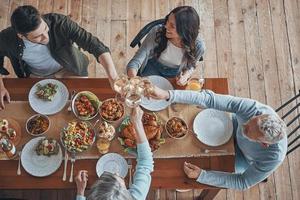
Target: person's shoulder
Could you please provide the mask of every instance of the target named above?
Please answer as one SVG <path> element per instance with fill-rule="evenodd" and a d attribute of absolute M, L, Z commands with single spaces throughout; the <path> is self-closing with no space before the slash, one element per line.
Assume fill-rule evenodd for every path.
<path fill-rule="evenodd" d="M 154 25 L 156 26 L 152 27 L 149 33 L 150 34 L 155 34 L 163 28 L 163 24 L 157 24 L 159 25 Z"/>
<path fill-rule="evenodd" d="M 3 29 L 0 33 L 0 40 L 1 46 L 2 46 L 7 43 L 11 44 L 15 44 L 15 43 L 11 41 L 14 41 L 16 38 L 16 33 L 13 29 L 12 27 L 7 27 L 9 28 Z"/>
<path fill-rule="evenodd" d="M 195 44 L 196 48 L 199 49 L 205 49 L 205 43 L 202 37 L 198 36 L 196 39 Z"/>
<path fill-rule="evenodd" d="M 62 22 L 69 19 L 70 18 L 66 15 L 61 14 L 57 13 L 47 13 L 49 14 L 44 14 L 43 16 L 43 20 L 44 18 L 47 22 L 52 23 L 57 23 Z"/>

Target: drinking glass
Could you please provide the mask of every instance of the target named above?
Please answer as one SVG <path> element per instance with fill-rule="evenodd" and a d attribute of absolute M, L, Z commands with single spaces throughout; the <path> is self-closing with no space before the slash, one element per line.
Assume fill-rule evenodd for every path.
<path fill-rule="evenodd" d="M 125 104 L 130 108 L 134 108 L 140 105 L 142 101 L 142 94 L 138 88 L 136 88 L 132 90 L 127 93 L 125 99 Z"/>
<path fill-rule="evenodd" d="M 124 98 L 129 89 L 129 80 L 127 76 L 126 75 L 122 75 L 120 78 L 115 81 L 113 86 L 115 91 L 118 93 L 116 95 L 115 98 L 120 101 L 124 101 Z"/>
<path fill-rule="evenodd" d="M 187 90 L 199 91 L 200 92 L 202 90 L 205 80 L 204 78 L 193 78 L 189 79 L 187 84 L 186 89 Z"/>
<path fill-rule="evenodd" d="M 203 87 L 205 82 L 204 75 L 204 62 L 197 61 L 196 64 L 196 68 L 199 68 L 199 77 L 193 77 L 189 79 L 187 85 L 185 89 L 188 90 L 199 91 L 199 92 L 201 91 Z"/>
<path fill-rule="evenodd" d="M 97 146 L 99 153 L 104 154 L 108 153 L 111 141 L 110 142 L 109 138 L 100 137 L 97 141 Z"/>

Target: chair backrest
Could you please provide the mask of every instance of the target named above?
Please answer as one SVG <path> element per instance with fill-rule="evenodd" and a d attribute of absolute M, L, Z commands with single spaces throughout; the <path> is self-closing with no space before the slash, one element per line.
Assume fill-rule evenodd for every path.
<path fill-rule="evenodd" d="M 165 19 L 159 19 L 154 21 L 153 21 L 144 26 L 135 37 L 130 44 L 130 45 L 133 49 L 138 43 L 139 48 L 141 45 L 141 41 L 149 32 L 153 27 L 159 24 L 163 24 L 165 21 Z"/>
<path fill-rule="evenodd" d="M 293 124 L 295 124 L 295 122 L 298 122 L 294 128 L 288 133 L 288 148 L 287 155 L 294 151 L 296 149 L 300 146 L 300 125 L 299 121 L 300 113 L 297 112 L 300 105 L 300 89 L 297 94 L 286 102 L 283 105 L 276 109 L 276 112 L 279 112 L 283 110 L 287 106 L 295 104 L 295 105 L 286 112 L 282 117 L 283 120 L 285 120 L 288 128 Z M 289 116 L 293 116 L 291 115 L 296 116 L 291 119 L 292 120 L 286 121 L 285 119 Z"/>

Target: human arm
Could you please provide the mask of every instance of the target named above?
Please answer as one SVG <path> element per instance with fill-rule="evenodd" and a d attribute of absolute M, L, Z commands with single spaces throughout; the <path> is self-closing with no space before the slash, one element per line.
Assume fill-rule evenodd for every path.
<path fill-rule="evenodd" d="M 129 189 L 129 190 L 131 194 L 134 198 L 135 199 L 141 200 L 146 199 L 147 194 L 149 190 L 151 182 L 151 176 L 150 174 L 153 170 L 153 159 L 151 150 L 148 141 L 146 137 L 141 119 L 142 119 L 143 112 L 140 108 L 136 108 L 136 112 L 134 109 L 131 119 L 132 123 L 133 123 L 136 130 L 137 135 L 136 139 L 137 143 L 137 163 L 135 173 L 133 179 L 133 183 Z"/>
<path fill-rule="evenodd" d="M 65 17 L 64 21 L 63 32 L 66 36 L 64 37 L 66 37 L 77 44 L 80 48 L 82 48 L 90 53 L 94 55 L 97 60 L 104 68 L 111 83 L 118 78 L 114 63 L 113 62 L 110 53 L 109 48 L 102 43 L 99 39 L 84 29 L 79 26 L 76 22 L 72 21 L 69 17 Z"/>
<path fill-rule="evenodd" d="M 119 77 L 116 71 L 116 69 L 111 57 L 110 53 L 106 52 L 106 53 L 101 54 L 98 59 L 98 60 L 104 68 L 108 77 L 109 80 L 112 87 L 113 89 L 113 82 Z"/>
<path fill-rule="evenodd" d="M 243 173 L 233 173 L 217 171 L 210 171 L 202 170 L 200 175 L 197 179 L 197 182 L 213 186 L 231 189 L 244 190 L 249 188 L 259 183 L 269 176 L 276 168 L 280 165 L 281 161 L 273 161 L 269 162 L 266 162 L 263 164 L 255 162 L 248 167 Z"/>
<path fill-rule="evenodd" d="M 138 71 L 145 62 L 147 62 L 146 58 L 147 59 L 148 59 L 152 50 L 153 50 L 156 43 L 155 42 L 156 33 L 158 29 L 161 26 L 155 26 L 157 27 L 153 27 L 147 35 L 142 43 L 140 48 L 138 49 L 136 53 L 127 65 L 127 74 L 129 77 L 133 77 L 136 76 Z"/>
<path fill-rule="evenodd" d="M 9 93 L 5 87 L 3 81 L 2 77 L 0 77 L 0 110 L 4 109 L 5 107 L 4 103 L 4 99 L 6 99 L 9 104 L 10 102 L 10 97 Z"/>
<path fill-rule="evenodd" d="M 155 87 L 154 91 L 150 96 L 157 99 L 164 99 L 173 102 L 198 105 L 205 108 L 212 108 L 218 110 L 235 113 L 244 119 L 247 120 L 256 114 L 258 110 L 257 108 L 258 104 L 261 106 L 257 101 L 251 99 L 245 98 L 236 97 L 229 95 L 216 94 L 209 90 L 203 90 L 202 92 L 198 92 L 186 90 L 174 90 L 166 91 L 159 88 Z"/>

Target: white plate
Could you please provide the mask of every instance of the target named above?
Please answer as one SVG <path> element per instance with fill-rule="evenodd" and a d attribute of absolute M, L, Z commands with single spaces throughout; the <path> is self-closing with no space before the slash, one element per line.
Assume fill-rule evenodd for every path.
<path fill-rule="evenodd" d="M 33 176 L 40 177 L 44 177 L 49 175 L 53 173 L 60 167 L 62 160 L 62 152 L 60 146 L 59 147 L 59 151 L 57 155 L 53 155 L 49 157 L 47 156 L 42 155 L 38 156 L 35 150 L 37 146 L 39 141 L 46 137 L 38 137 L 29 141 L 24 147 L 21 154 L 21 162 L 23 167 L 27 172 Z"/>
<path fill-rule="evenodd" d="M 98 161 L 96 165 L 96 172 L 99 178 L 105 170 L 106 171 L 116 174 L 117 174 L 122 177 L 126 177 L 128 170 L 128 165 L 125 159 L 120 155 L 116 153 L 110 153 L 103 155 Z"/>
<path fill-rule="evenodd" d="M 198 139 L 203 143 L 210 146 L 218 146 L 224 144 L 229 141 L 232 135 L 233 129 L 232 121 L 231 121 L 230 117 L 227 113 L 220 111 L 212 109 L 205 109 L 198 114 L 194 120 L 193 127 L 194 131 L 196 134 Z"/>
<path fill-rule="evenodd" d="M 172 103 L 164 100 L 149 99 L 147 98 L 142 98 L 142 101 L 141 106 L 142 106 L 146 109 L 152 111 L 159 111 L 164 109 L 168 107 L 168 106 Z M 167 90 L 172 90 L 174 89 L 171 83 L 165 78 L 160 76 L 154 75 L 152 76 L 148 76 L 149 79 L 152 83 L 153 84 L 162 89 Z"/>
<path fill-rule="evenodd" d="M 67 87 L 61 82 L 57 80 L 51 79 L 46 79 L 40 81 L 33 86 L 30 91 L 28 96 L 30 105 L 35 112 L 46 115 L 51 115 L 57 113 L 62 110 L 65 106 L 67 102 L 69 97 L 69 93 Z M 58 85 L 58 87 L 57 92 L 52 100 L 53 101 L 46 101 L 37 97 L 35 94 L 37 90 L 37 84 L 46 85 L 44 84 L 51 83 Z"/>

